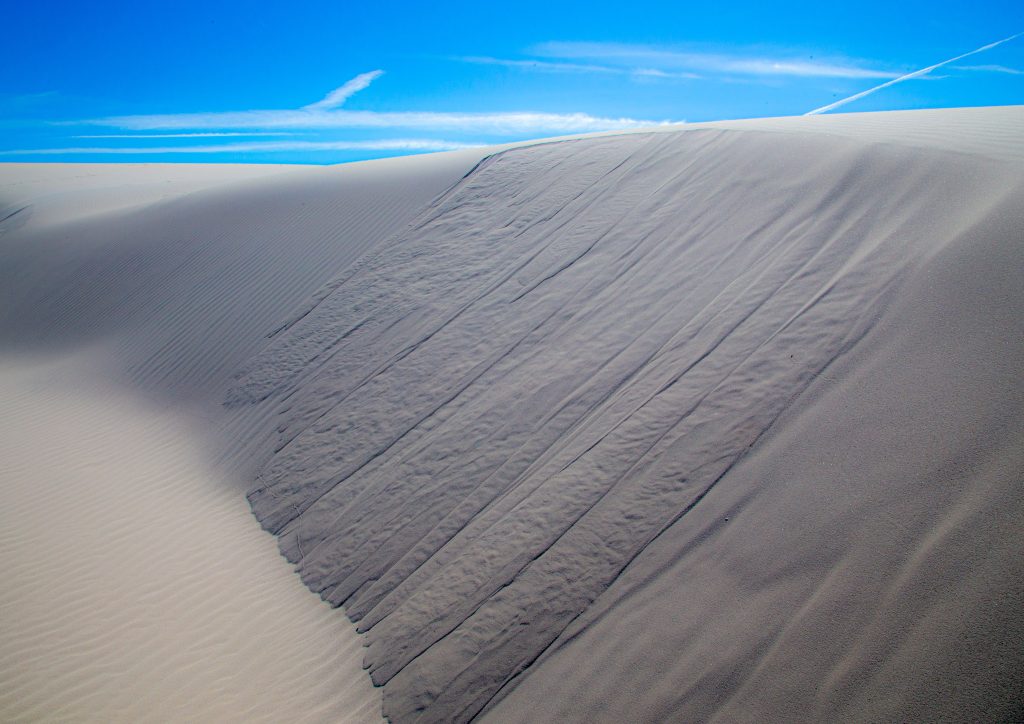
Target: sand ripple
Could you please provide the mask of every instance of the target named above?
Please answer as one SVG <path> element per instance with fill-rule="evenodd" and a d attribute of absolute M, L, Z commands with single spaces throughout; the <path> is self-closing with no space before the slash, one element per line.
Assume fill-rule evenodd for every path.
<path fill-rule="evenodd" d="M 7 368 L 0 377 L 0 576 L 5 584 L 0 589 L 0 719 L 7 721 L 379 721 L 380 699 L 360 667 L 362 643 L 346 620 L 302 588 L 276 551 L 274 542 L 253 520 L 242 496 L 204 470 L 182 421 L 170 413 L 144 408 L 113 390 L 97 386 L 71 388 L 65 368 Z"/>

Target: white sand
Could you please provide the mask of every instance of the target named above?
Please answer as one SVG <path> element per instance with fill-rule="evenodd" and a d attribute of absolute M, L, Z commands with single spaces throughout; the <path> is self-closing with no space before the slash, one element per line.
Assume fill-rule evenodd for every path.
<path fill-rule="evenodd" d="M 75 191 L 46 198 L 44 180 L 29 194 L 13 166 L 0 168 L 0 207 L 26 209 L 0 223 L 0 348 L 6 353 L 12 480 L 0 490 L 29 529 L 4 540 L 38 563 L 11 554 L 3 580 L 27 580 L 10 596 L 47 592 L 23 617 L 0 674 L 17 683 L 15 704 L 117 713 L 125 705 L 116 688 L 104 688 L 119 672 L 168 705 L 209 703 L 196 718 L 247 715 L 254 700 L 283 705 L 288 720 L 318 711 L 287 704 L 294 690 L 331 691 L 329 706 L 348 707 L 330 682 L 355 692 L 350 658 L 323 665 L 321 639 L 334 642 L 331 618 L 314 603 L 302 611 L 254 615 L 222 651 L 253 650 L 252 677 L 288 681 L 288 690 L 271 695 L 215 668 L 202 643 L 155 658 L 140 650 L 150 638 L 103 613 L 101 626 L 78 598 L 103 606 L 159 558 L 155 579 L 164 610 L 152 614 L 152 598 L 129 593 L 108 611 L 137 611 L 143 621 L 187 609 L 200 615 L 171 617 L 210 643 L 210 629 L 180 620 L 222 615 L 226 599 L 245 610 L 268 603 L 243 576 L 270 577 L 269 541 L 242 524 L 242 498 L 223 485 L 240 475 L 261 523 L 277 534 L 306 583 L 333 604 L 344 604 L 371 642 L 366 663 L 394 721 L 1019 720 L 1024 682 L 1024 107 L 758 120 L 506 146 L 477 165 L 481 151 L 309 170 L 258 170 L 264 176 L 201 189 L 183 174 L 175 191 L 137 201 L 103 193 L 102 213 L 84 213 Z M 255 643 L 278 627 L 319 626 L 283 660 L 286 674 Z M 88 650 L 74 665 L 54 654 L 56 633 Z M 164 681 L 203 681 L 206 693 L 178 699 Z M 262 547 L 251 563 L 237 561 L 250 534 Z"/>
<path fill-rule="evenodd" d="M 970 191 L 948 201 L 962 227 L 923 236 L 918 263 L 864 339 L 821 374 L 744 457 L 720 479 L 698 505 L 652 543 L 595 603 L 565 630 L 526 679 L 489 713 L 493 721 L 1019 721 L 1024 711 L 1020 694 L 1024 659 L 1024 376 L 1024 198 L 1019 180 L 1004 190 L 990 185 L 973 206 Z M 975 193 L 998 177 L 994 171 L 984 180 L 971 175 Z"/>
<path fill-rule="evenodd" d="M 0 603 L 4 624 L 0 629 L 0 717 L 3 721 L 178 722 L 379 721 L 379 698 L 361 669 L 361 642 L 346 620 L 300 587 L 269 536 L 259 530 L 237 492 L 215 476 L 197 453 L 195 431 L 172 412 L 145 406 L 123 389 L 83 382 L 81 358 L 54 365 L 0 366 L 0 573 Z"/>
<path fill-rule="evenodd" d="M 31 223 L 34 227 L 53 226 L 145 206 L 233 182 L 259 178 L 297 170 L 302 167 L 282 165 L 121 164 L 115 168 L 108 164 L 38 164 L 0 163 L 0 233 Z"/>
<path fill-rule="evenodd" d="M 244 456 L 245 427 L 226 431 L 219 424 L 223 390 L 236 367 L 301 300 L 395 229 L 470 168 L 476 157 L 457 154 L 337 168 L 0 164 L 0 208 L 22 210 L 0 224 L 0 605 L 0 719 L 7 721 L 380 721 L 380 695 L 362 669 L 362 643 L 348 621 L 305 589 L 251 514 L 234 472 Z"/>

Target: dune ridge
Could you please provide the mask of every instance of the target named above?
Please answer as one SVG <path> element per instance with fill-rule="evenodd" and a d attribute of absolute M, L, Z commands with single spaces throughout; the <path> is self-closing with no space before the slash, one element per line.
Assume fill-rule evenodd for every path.
<path fill-rule="evenodd" d="M 255 177 L 224 184 L 220 167 L 214 166 L 206 188 L 149 203 L 145 185 L 141 204 L 55 226 L 38 219 L 5 240 L 0 277 L 5 312 L 0 316 L 0 334 L 12 350 L 51 351 L 107 340 L 118 360 L 118 373 L 141 389 L 161 389 L 217 407 L 219 391 L 233 370 L 258 349 L 269 327 L 380 239 L 401 228 L 417 210 L 467 170 L 476 159 L 462 152 L 339 167 L 307 167 L 249 171 Z M 135 185 L 134 172 L 115 167 L 106 176 L 127 178 L 110 186 Z M 4 178 L 17 179 L 22 173 L 17 164 L 1 165 Z M 21 186 L 10 180 L 4 187 L 11 196 Z"/>

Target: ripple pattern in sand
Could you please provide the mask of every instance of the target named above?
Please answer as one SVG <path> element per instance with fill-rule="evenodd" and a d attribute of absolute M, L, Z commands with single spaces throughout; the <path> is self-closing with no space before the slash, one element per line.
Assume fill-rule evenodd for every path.
<path fill-rule="evenodd" d="M 127 401 L 115 391 L 87 385 L 53 367 L 44 370 L 7 366 L 0 369 L 0 540 L 0 719 L 7 721 L 379 721 L 380 699 L 360 667 L 362 642 L 346 620 L 300 586 L 276 550 L 274 540 L 258 528 L 241 495 L 207 474 L 180 419 Z"/>

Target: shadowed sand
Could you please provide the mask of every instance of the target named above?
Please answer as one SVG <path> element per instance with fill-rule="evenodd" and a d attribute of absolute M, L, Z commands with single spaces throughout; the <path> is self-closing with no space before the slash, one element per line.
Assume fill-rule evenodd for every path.
<path fill-rule="evenodd" d="M 312 589 L 357 620 L 369 643 L 364 663 L 383 692 L 383 712 L 394 721 L 792 721 L 1019 718 L 1024 639 L 1021 555 L 1024 412 L 1024 108 L 1013 107 L 745 121 L 576 138 L 327 169 L 253 169 L 253 178 L 89 216 L 69 210 L 59 225 L 8 214 L 0 230 L 1 340 L 22 363 L 30 354 L 59 360 L 90 351 L 90 364 L 207 439 L 201 460 L 216 459 L 218 476 L 246 480 L 253 510 Z"/>

